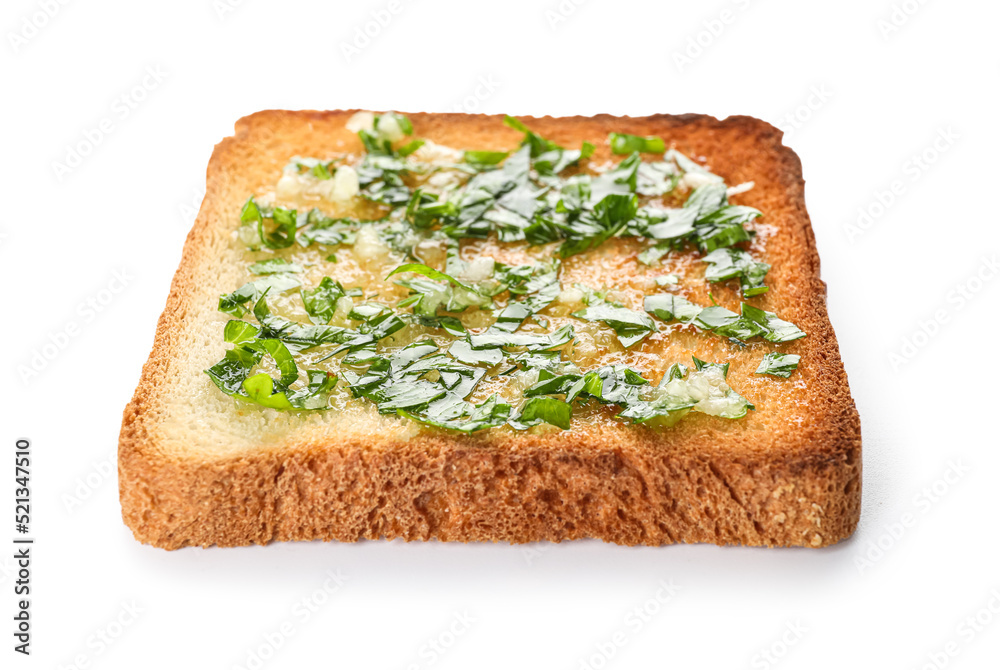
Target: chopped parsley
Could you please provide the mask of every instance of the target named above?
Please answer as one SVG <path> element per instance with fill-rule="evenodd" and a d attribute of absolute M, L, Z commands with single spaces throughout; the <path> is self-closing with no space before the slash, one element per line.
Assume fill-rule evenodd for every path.
<path fill-rule="evenodd" d="M 589 321 L 597 321 L 602 322 L 613 329 L 623 347 L 628 348 L 639 342 L 656 330 L 656 326 L 652 319 L 644 313 L 634 311 L 616 303 L 610 303 L 602 301 L 589 304 L 586 308 L 573 313 L 574 317 Z"/>
<path fill-rule="evenodd" d="M 478 169 L 482 169 L 496 166 L 509 156 L 509 152 L 491 151 L 464 151 L 464 158 L 465 162 L 476 167 Z"/>
<path fill-rule="evenodd" d="M 764 277 L 770 269 L 770 264 L 755 261 L 749 253 L 739 249 L 726 248 L 714 250 L 701 259 L 710 265 L 705 269 L 705 280 L 711 282 L 725 281 L 734 278 L 739 278 L 743 297 L 747 298 L 767 292 L 769 288 L 764 285 Z"/>
<path fill-rule="evenodd" d="M 261 261 L 252 264 L 247 270 L 253 274 L 266 275 L 280 273 L 296 273 L 304 271 L 302 266 L 284 259 L 274 258 Z"/>
<path fill-rule="evenodd" d="M 570 428 L 572 413 L 572 406 L 567 402 L 547 397 L 535 397 L 528 399 L 518 419 L 519 427 L 528 427 L 542 423 L 553 425 L 565 430 Z"/>
<path fill-rule="evenodd" d="M 266 276 L 262 278 L 245 284 L 233 292 L 219 297 L 218 311 L 239 317 L 247 313 L 247 305 L 253 305 L 267 292 L 274 294 L 282 293 L 301 286 L 301 283 L 294 275 L 280 273 Z"/>
<path fill-rule="evenodd" d="M 608 140 L 612 153 L 624 158 L 607 168 L 587 164 L 596 148 L 586 141 L 577 148 L 561 146 L 512 116 L 503 123 L 522 134 L 520 145 L 508 151 L 469 149 L 448 163 L 418 161 L 424 143 L 406 116 L 387 111 L 356 134 L 364 153 L 360 160 L 294 157 L 286 170 L 315 185 L 337 177 L 349 162 L 358 177 L 359 196 L 376 215 L 370 219 L 331 217 L 318 208 L 301 211 L 268 205 L 250 197 L 241 209 L 239 237 L 253 252 L 319 245 L 326 262 L 337 263 L 337 251 L 372 233 L 398 257 L 387 278 L 408 291 L 404 298 L 383 303 L 328 276 L 308 288 L 298 279 L 308 263 L 276 256 L 247 264 L 252 279 L 219 300 L 219 310 L 233 317 L 223 329 L 228 348 L 222 360 L 205 371 L 221 391 L 239 400 L 275 410 L 323 410 L 334 392 L 367 401 L 381 414 L 403 417 L 435 429 L 467 433 L 499 427 L 523 431 L 542 424 L 570 430 L 576 408 L 586 405 L 613 406 L 616 419 L 657 427 L 668 427 L 692 411 L 727 419 L 742 418 L 754 405 L 728 385 L 728 363 L 673 364 L 652 373 L 618 363 L 583 371 L 565 357 L 577 335 L 572 319 L 599 323 L 613 330 L 622 346 L 651 353 L 647 338 L 660 329 L 656 320 L 704 329 L 739 345 L 756 338 L 776 345 L 806 336 L 796 325 L 743 301 L 738 314 L 715 303 L 704 307 L 671 292 L 645 295 L 641 312 L 607 299 L 607 293 L 582 286 L 584 307 L 569 314 L 548 309 L 561 295 L 562 260 L 593 253 L 614 238 L 637 238 L 639 263 L 653 265 L 680 251 L 699 254 L 707 283 L 739 280 L 743 300 L 765 293 L 769 265 L 744 248 L 755 234 L 751 223 L 763 213 L 751 207 L 729 204 L 725 181 L 658 138 L 611 132 Z M 510 265 L 494 260 L 466 262 L 459 253 L 464 240 L 494 238 L 503 244 L 550 245 L 534 263 Z M 788 378 L 800 360 L 796 354 L 766 353 L 756 373 Z M 527 374 L 534 382 L 514 394 L 500 382 L 489 396 L 481 390 L 484 380 L 524 379 Z M 429 240 L 445 248 L 443 262 L 425 262 L 416 245 Z M 652 277 L 658 287 L 679 285 L 680 276 L 672 273 Z M 285 309 L 300 302 L 309 322 L 287 318 Z M 410 344 L 395 344 L 397 332 Z"/>
<path fill-rule="evenodd" d="M 338 300 L 346 296 L 347 292 L 339 281 L 335 281 L 328 277 L 324 277 L 318 286 L 312 289 L 302 289 L 300 293 L 305 309 L 314 324 L 328 324 L 336 310 Z"/>
<path fill-rule="evenodd" d="M 788 378 L 797 367 L 801 356 L 793 354 L 767 353 L 763 358 L 760 364 L 756 370 L 756 374 L 767 374 L 784 378 Z"/>
<path fill-rule="evenodd" d="M 671 425 L 691 410 L 729 419 L 742 418 L 754 406 L 727 385 L 725 380 L 728 373 L 728 365 L 710 364 L 695 358 L 695 371 L 688 375 L 688 367 L 677 364 L 672 365 L 663 376 L 659 386 L 653 387 L 638 371 L 623 365 L 607 365 L 585 373 L 556 375 L 546 371 L 539 375 L 539 382 L 525 390 L 525 395 L 534 399 L 540 396 L 563 396 L 566 403 L 585 402 L 591 399 L 603 404 L 615 404 L 621 410 L 617 418 L 656 425 Z"/>
<path fill-rule="evenodd" d="M 705 330 L 711 331 L 718 335 L 742 342 L 758 337 L 772 343 L 781 343 L 805 337 L 805 333 L 795 325 L 779 318 L 773 313 L 762 310 L 745 303 L 741 303 L 741 313 L 737 314 L 719 305 L 702 307 L 680 296 L 672 294 L 647 295 L 644 300 L 644 309 L 665 322 L 676 320 L 686 324 L 691 323 Z"/>
<path fill-rule="evenodd" d="M 273 249 L 280 249 L 292 246 L 295 242 L 295 236 L 297 228 L 297 211 L 278 207 L 261 209 L 252 196 L 244 205 L 241 214 L 241 222 L 245 225 L 256 224 L 259 240 L 265 247 Z"/>
<path fill-rule="evenodd" d="M 225 341 L 236 345 L 227 352 L 224 359 L 205 371 L 219 389 L 231 396 L 241 398 L 268 408 L 283 410 L 310 410 L 323 409 L 328 406 L 328 398 L 338 378 L 324 370 L 308 370 L 305 385 L 292 389 L 299 380 L 299 371 L 290 350 L 282 341 L 261 336 L 264 331 L 244 321 L 234 320 L 227 323 L 224 333 Z M 266 373 L 250 374 L 267 356 L 272 360 L 280 375 L 279 380 Z"/>
<path fill-rule="evenodd" d="M 657 153 L 662 154 L 665 150 L 665 144 L 663 139 L 658 137 L 644 137 L 627 134 L 623 134 L 612 132 L 609 137 L 609 141 L 611 148 L 613 154 L 630 154 L 634 152 L 651 153 Z"/>
<path fill-rule="evenodd" d="M 418 263 L 410 263 L 399 266 L 389 273 L 386 278 L 402 272 L 412 272 L 420 274 L 434 280 L 447 282 L 453 285 L 461 287 L 474 292 L 479 292 L 475 288 L 456 279 L 445 273 L 434 269 L 424 264 Z"/>
<path fill-rule="evenodd" d="M 667 323 L 675 319 L 683 323 L 690 323 L 699 315 L 703 308 L 678 295 L 667 293 L 662 294 L 648 295 L 644 298 L 644 310 Z"/>

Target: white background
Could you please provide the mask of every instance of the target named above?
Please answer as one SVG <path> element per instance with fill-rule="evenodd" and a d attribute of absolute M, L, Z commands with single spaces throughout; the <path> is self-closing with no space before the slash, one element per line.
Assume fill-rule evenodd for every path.
<path fill-rule="evenodd" d="M 3 293 L 2 453 L 10 460 L 16 436 L 33 440 L 33 655 L 27 659 L 12 652 L 12 466 L 0 465 L 0 604 L 3 667 L 239 668 L 283 626 L 291 633 L 262 668 L 766 668 L 922 667 L 988 668 L 1000 655 L 1000 543 L 997 526 L 997 255 L 1000 229 L 995 206 L 998 143 L 996 2 L 907 2 L 903 14 L 889 0 L 645 3 L 602 0 L 531 3 L 402 2 L 390 22 L 348 59 L 342 49 L 387 1 L 334 2 L 70 2 L 46 18 L 34 0 L 5 0 L 0 18 L 2 75 L 0 263 Z M 133 392 L 200 196 L 209 153 L 240 116 L 265 108 L 354 108 L 558 115 L 680 113 L 749 114 L 779 125 L 803 162 L 810 211 L 829 289 L 829 307 L 864 428 L 864 495 L 861 525 L 853 539 L 820 551 L 704 547 L 624 548 L 591 541 L 524 547 L 432 543 L 288 544 L 241 549 L 164 551 L 137 544 L 121 521 L 113 462 L 122 410 Z M 107 118 L 111 131 L 68 173 L 55 168 Z M 160 71 L 125 118 L 120 97 L 143 85 L 147 68 Z M 348 578 L 331 596 L 323 592 L 328 570 Z M 31 359 L 52 341 L 64 342 L 50 360 Z M 302 599 L 325 600 L 305 621 Z M 653 612 L 644 622 L 631 612 L 638 606 Z M 98 312 L 86 302 L 110 297 Z M 666 600 L 661 580 L 677 590 Z M 962 622 L 978 615 L 980 631 Z"/>

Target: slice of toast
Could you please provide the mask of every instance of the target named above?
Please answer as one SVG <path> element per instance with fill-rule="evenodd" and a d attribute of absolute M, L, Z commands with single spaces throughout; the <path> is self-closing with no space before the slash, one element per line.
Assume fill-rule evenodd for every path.
<path fill-rule="evenodd" d="M 581 410 L 568 429 L 497 427 L 468 434 L 426 426 L 404 417 L 380 414 L 369 401 L 337 400 L 326 411 L 284 411 L 259 407 L 223 394 L 205 372 L 226 353 L 222 333 L 229 317 L 218 311 L 219 297 L 248 282 L 248 251 L 238 237 L 242 209 L 250 195 L 272 193 L 291 157 L 335 158 L 364 151 L 356 133 L 345 127 L 357 110 L 325 112 L 263 111 L 238 121 L 235 134 L 217 145 L 208 166 L 206 196 L 190 234 L 135 395 L 124 412 L 119 448 L 119 482 L 123 518 L 138 540 L 169 550 L 192 545 L 236 546 L 275 541 L 379 539 L 527 542 L 593 538 L 626 545 L 685 542 L 821 547 L 847 538 L 855 529 L 860 513 L 861 453 L 860 425 L 827 311 L 817 249 L 806 208 L 799 158 L 781 143 L 781 132 L 756 118 L 700 116 L 522 118 L 529 129 L 564 147 L 597 146 L 588 163 L 600 170 L 623 157 L 612 155 L 607 138 L 611 132 L 657 137 L 734 185 L 753 181 L 752 189 L 731 197 L 732 202 L 757 208 L 764 216 L 748 224 L 758 235 L 746 246 L 769 265 L 766 293 L 745 300 L 798 326 L 807 336 L 784 344 L 744 344 L 693 327 L 659 333 L 629 348 L 622 347 L 604 324 L 577 324 L 577 344 L 650 372 L 655 383 L 669 364 L 699 359 L 729 364 L 727 382 L 756 408 L 733 420 L 693 412 L 671 426 L 655 428 L 615 418 L 619 407 Z M 697 250 L 679 249 L 652 267 L 636 261 L 642 242 L 617 236 L 601 248 L 564 258 L 561 284 L 617 289 L 622 301 L 639 310 L 654 276 L 678 274 L 678 292 L 703 307 L 715 301 L 738 312 L 741 299 L 739 282 L 706 283 Z M 495 115 L 410 114 L 414 137 L 462 150 L 515 151 L 524 136 Z M 371 292 L 406 296 L 385 274 L 406 259 L 392 254 L 385 264 L 346 260 L 307 267 L 308 287 L 325 275 Z M 799 366 L 788 379 L 754 373 L 768 351 L 800 355 Z M 466 260 L 504 248 L 489 238 L 462 242 Z"/>

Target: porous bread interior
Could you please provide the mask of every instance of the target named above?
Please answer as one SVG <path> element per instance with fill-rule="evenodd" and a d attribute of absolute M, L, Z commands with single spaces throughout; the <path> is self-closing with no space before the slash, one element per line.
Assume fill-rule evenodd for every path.
<path fill-rule="evenodd" d="M 782 464 L 790 473 L 846 459 L 852 482 L 859 471 L 860 444 L 856 414 L 825 307 L 825 287 L 819 278 L 819 263 L 803 197 L 799 160 L 780 144 L 780 133 L 767 124 L 741 116 L 720 121 L 702 116 L 524 118 L 532 129 L 566 147 L 576 147 L 585 139 L 597 145 L 594 163 L 612 159 L 605 139 L 609 131 L 662 136 L 670 146 L 705 162 L 731 185 L 753 180 L 756 187 L 732 200 L 761 209 L 758 249 L 772 268 L 766 279 L 771 291 L 752 303 L 797 324 L 809 335 L 805 339 L 777 346 L 756 344 L 742 351 L 711 335 L 671 337 L 656 335 L 621 357 L 621 362 L 659 361 L 661 370 L 673 362 L 690 362 L 691 356 L 730 364 L 729 383 L 758 408 L 736 422 L 693 413 L 668 430 L 654 430 L 611 419 L 609 410 L 575 420 L 571 430 L 520 433 L 504 429 L 469 436 L 447 435 L 424 429 L 409 420 L 380 416 L 370 403 L 353 402 L 343 411 L 295 413 L 244 407 L 219 391 L 203 371 L 224 355 L 222 329 L 229 317 L 217 311 L 218 297 L 247 281 L 245 246 L 235 238 L 240 209 L 249 194 L 270 191 L 291 155 L 327 158 L 361 149 L 357 137 L 343 126 L 354 110 L 338 112 L 261 112 L 239 122 L 236 135 L 219 144 L 209 165 L 207 192 L 157 331 L 157 340 L 132 404 L 131 425 L 123 429 L 123 441 L 149 459 L 208 463 L 302 448 L 321 450 L 326 445 L 353 445 L 366 450 L 441 448 L 455 444 L 502 452 L 550 448 L 558 452 L 595 453 L 664 450 L 681 457 Z M 567 259 L 561 281 L 625 288 L 631 307 L 641 300 L 643 276 L 676 272 L 683 277 L 681 294 L 701 304 L 709 304 L 708 289 L 719 303 L 738 312 L 739 295 L 734 283 L 709 287 L 699 279 L 702 265 L 687 254 L 671 259 L 661 268 L 647 269 L 635 262 L 636 242 L 621 239 L 594 253 Z M 500 116 L 410 114 L 415 136 L 460 149 L 508 150 L 518 145 L 522 134 L 505 127 Z M 777 350 L 802 356 L 797 372 L 788 380 L 753 374 L 764 352 Z M 358 267 L 352 284 L 385 285 L 382 267 L 375 273 Z M 856 517 L 857 486 L 852 487 L 840 513 Z M 822 544 L 845 533 L 840 528 Z"/>

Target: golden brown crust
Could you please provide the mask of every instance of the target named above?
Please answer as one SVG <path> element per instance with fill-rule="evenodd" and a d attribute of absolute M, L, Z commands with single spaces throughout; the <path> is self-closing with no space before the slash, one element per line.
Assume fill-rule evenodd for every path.
<path fill-rule="evenodd" d="M 851 535 L 860 514 L 861 428 L 828 316 L 815 241 L 805 206 L 800 162 L 773 126 L 749 117 L 716 118 L 700 116 L 524 118 L 535 131 L 569 147 L 588 139 L 599 146 L 595 161 L 610 157 L 603 141 L 609 131 L 661 136 L 688 155 L 703 156 L 730 183 L 757 182 L 746 202 L 761 209 L 779 232 L 767 245 L 772 292 L 759 304 L 802 326 L 809 336 L 785 349 L 803 355 L 801 401 L 808 405 L 808 420 L 790 427 L 770 418 L 765 430 L 725 429 L 709 417 L 690 417 L 666 434 L 639 427 L 568 431 L 546 435 L 491 433 L 466 437 L 424 431 L 404 441 L 381 437 L 332 439 L 305 433 L 235 454 L 179 453 L 163 447 L 162 412 L 166 380 L 177 372 L 178 342 L 192 298 L 232 229 L 231 213 L 255 187 L 275 177 L 288 157 L 315 147 L 335 151 L 352 110 L 328 112 L 263 111 L 238 121 L 235 135 L 218 144 L 208 167 L 206 198 L 189 237 L 134 398 L 125 409 L 119 447 L 120 493 L 124 520 L 139 540 L 168 550 L 190 545 L 232 546 L 283 540 L 387 538 L 523 542 L 593 537 L 627 545 L 695 542 L 824 547 Z M 450 145 L 505 150 L 521 138 L 497 116 L 453 114 L 410 114 L 417 135 Z"/>

